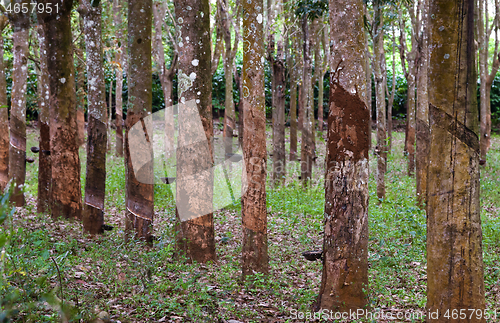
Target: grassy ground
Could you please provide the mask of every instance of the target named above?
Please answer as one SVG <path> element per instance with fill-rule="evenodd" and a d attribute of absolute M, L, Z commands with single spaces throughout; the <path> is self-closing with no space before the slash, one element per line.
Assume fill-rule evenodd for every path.
<path fill-rule="evenodd" d="M 324 140 L 318 138 L 319 157 L 312 188 L 305 192 L 299 183 L 296 164 L 289 164 L 286 186 L 280 189 L 268 189 L 269 248 L 271 273 L 267 278 L 258 274 L 245 282 L 240 280 L 241 218 L 239 205 L 232 206 L 214 213 L 218 262 L 204 265 L 174 261 L 173 237 L 174 205 L 167 185 L 155 185 L 155 235 L 159 238 L 151 249 L 139 241 L 124 242 L 123 227 L 125 181 L 123 160 L 109 154 L 107 162 L 106 199 L 106 222 L 115 226 L 115 230 L 93 239 L 83 235 L 81 225 L 64 221 L 53 221 L 47 215 L 36 214 L 37 164 L 28 165 L 26 192 L 28 202 L 26 208 L 15 210 L 12 221 L 7 218 L 0 236 L 0 245 L 6 243 L 0 259 L 2 307 L 0 322 L 8 315 L 21 322 L 59 322 L 61 314 L 75 321 L 89 322 L 101 315 L 102 321 L 123 322 L 232 322 L 289 322 L 300 321 L 298 312 L 308 312 L 318 293 L 321 276 L 321 263 L 304 261 L 301 252 L 321 248 L 324 199 L 323 180 L 320 167 L 324 162 Z M 425 214 L 415 205 L 415 179 L 406 176 L 406 162 L 402 151 L 404 133 L 395 133 L 394 147 L 389 158 L 387 177 L 387 198 L 378 204 L 373 176 L 375 169 L 374 158 L 370 163 L 370 190 L 369 301 L 373 311 L 415 313 L 423 312 L 426 300 Z M 481 170 L 481 195 L 487 307 L 491 315 L 496 308 L 499 317 L 488 322 L 500 321 L 500 176 L 500 136 L 493 139 L 487 164 Z M 31 128 L 28 146 L 36 145 L 37 133 Z M 82 150 L 82 181 L 84 176 L 85 155 Z M 8 208 L 3 202 L 2 206 L 6 212 Z"/>

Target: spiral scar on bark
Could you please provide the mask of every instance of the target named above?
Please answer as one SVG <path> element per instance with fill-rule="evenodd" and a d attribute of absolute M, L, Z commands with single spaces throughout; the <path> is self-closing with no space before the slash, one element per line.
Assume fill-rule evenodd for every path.
<path fill-rule="evenodd" d="M 480 151 L 479 138 L 477 134 L 461 122 L 457 120 L 457 118 L 436 107 L 429 103 L 430 123 L 435 125 L 446 130 L 451 134 L 477 153 L 481 152 Z"/>

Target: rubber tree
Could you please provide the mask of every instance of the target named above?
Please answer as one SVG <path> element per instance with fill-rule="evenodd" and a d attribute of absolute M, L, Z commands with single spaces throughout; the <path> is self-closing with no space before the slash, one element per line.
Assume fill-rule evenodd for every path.
<path fill-rule="evenodd" d="M 77 116 L 78 146 L 82 146 L 85 142 L 85 113 L 86 97 L 87 93 L 85 84 L 86 80 L 85 72 L 86 66 L 84 55 L 85 48 L 84 25 L 83 18 L 81 14 L 78 20 L 79 24 L 79 35 L 74 35 L 74 48 L 76 64 L 76 84 Z"/>
<path fill-rule="evenodd" d="M 177 40 L 179 48 L 178 75 L 179 83 L 178 95 L 179 99 L 179 131 L 177 155 L 176 198 L 176 213 L 177 217 L 176 230 L 176 237 L 178 249 L 188 260 L 202 263 L 216 260 L 213 209 L 213 145 L 212 104 L 212 79 L 210 28 L 210 6 L 208 0 L 190 0 L 184 2 L 174 1 L 175 15 L 178 26 L 178 36 Z M 189 142 L 198 125 L 193 124 L 189 110 L 194 100 L 206 140 L 194 143 Z M 195 184 L 192 179 L 191 174 L 198 179 Z"/>
<path fill-rule="evenodd" d="M 363 0 L 329 0 L 331 50 L 330 67 L 331 71 L 328 125 L 327 158 L 325 180 L 325 218 L 323 250 L 323 271 L 320 291 L 315 310 L 323 309 L 344 311 L 364 308 L 367 303 L 368 275 L 368 182 L 369 125 L 370 112 L 367 106 L 366 91 L 363 90 L 366 85 L 365 44 L 365 34 L 363 30 Z M 346 15 L 351 18 L 345 20 Z"/>
<path fill-rule="evenodd" d="M 480 159 L 482 166 L 486 161 L 486 156 L 491 144 L 491 90 L 493 82 L 500 66 L 500 57 L 499 48 L 498 29 L 500 25 L 500 5 L 498 0 L 495 0 L 495 13 L 492 25 L 490 27 L 489 5 L 489 1 L 485 0 L 477 2 L 478 17 L 477 22 L 477 31 L 479 46 L 479 53 L 478 57 L 479 61 L 480 93 L 480 142 L 481 154 Z M 489 46 L 491 35 L 495 29 L 495 45 L 492 58 L 491 71 L 489 67 Z"/>
<path fill-rule="evenodd" d="M 268 9 L 267 44 L 267 58 L 271 68 L 272 90 L 272 134 L 273 152 L 272 156 L 273 162 L 272 182 L 277 186 L 284 183 L 286 171 L 285 142 L 285 75 L 285 67 L 283 41 L 279 38 L 276 44 L 275 33 L 279 32 L 275 26 L 275 19 L 281 12 L 279 3 L 275 3 L 271 0 L 268 0 Z"/>
<path fill-rule="evenodd" d="M 150 138 L 144 121 L 152 112 L 152 44 L 152 0 L 141 1 L 137 0 L 128 0 L 128 55 L 129 59 L 128 70 L 128 84 L 129 92 L 124 144 L 126 173 L 126 208 L 125 219 L 127 238 L 133 234 L 138 238 L 152 244 L 152 230 L 154 210 L 153 157 L 151 142 L 143 146 L 136 145 L 130 134 L 132 127 L 138 123 L 143 123 L 144 135 Z M 132 153 L 137 150 L 142 152 L 141 157 L 146 161 L 140 169 L 133 169 Z"/>
<path fill-rule="evenodd" d="M 428 26 L 429 22 L 428 18 L 429 0 L 422 0 L 422 27 L 420 32 L 419 43 L 420 51 L 418 63 L 417 88 L 417 101 L 416 124 L 416 191 L 418 204 L 422 207 L 425 206 L 427 194 L 426 192 L 427 184 L 427 170 L 428 164 L 430 127 L 429 126 L 429 107 L 428 84 L 428 67 L 429 63 L 428 40 Z"/>
<path fill-rule="evenodd" d="M 53 7 L 57 4 L 59 8 L 59 14 L 55 15 L 47 12 L 37 12 L 39 22 L 43 23 L 47 52 L 46 57 L 53 58 L 47 60 L 49 74 L 50 108 L 50 151 L 46 152 L 51 156 L 51 173 L 52 177 L 51 192 L 51 213 L 54 218 L 60 217 L 81 219 L 82 202 L 80 176 L 80 161 L 78 152 L 77 137 L 75 79 L 71 29 L 71 12 L 73 1 L 59 1 L 40 1 L 45 4 L 51 3 Z"/>
<path fill-rule="evenodd" d="M 268 245 L 267 240 L 266 177 L 267 158 L 266 147 L 266 136 L 265 131 L 266 125 L 264 79 L 264 66 L 262 58 L 264 54 L 263 9 L 263 0 L 243 1 L 243 91 L 244 126 L 243 131 L 243 148 L 245 167 L 243 177 L 246 181 L 246 189 L 242 196 L 242 215 L 243 235 L 242 258 L 242 272 L 244 276 L 251 275 L 255 272 L 268 273 L 269 267 Z"/>
<path fill-rule="evenodd" d="M 225 46 L 225 51 L 223 56 L 225 84 L 225 106 L 224 115 L 223 134 L 225 149 L 225 154 L 229 156 L 233 153 L 232 149 L 233 143 L 234 130 L 236 129 L 236 119 L 235 106 L 233 96 L 233 80 L 234 60 L 237 52 L 239 41 L 239 28 L 234 24 L 232 16 L 229 11 L 229 6 L 227 1 L 223 0 L 218 0 L 218 4 L 220 13 L 220 25 Z M 239 3 L 237 0 L 235 7 L 236 9 L 236 19 L 238 19 Z M 235 39 L 233 45 L 231 34 L 231 25 L 235 33 Z"/>
<path fill-rule="evenodd" d="M 86 49 L 88 88 L 87 92 L 88 112 L 88 129 L 87 152 L 86 178 L 84 208 L 83 213 L 83 227 L 85 233 L 96 234 L 103 233 L 106 170 L 107 126 L 106 128 L 107 116 L 104 77 L 102 36 L 101 7 L 99 1 L 95 1 L 91 4 L 90 0 L 81 0 L 79 10 L 84 18 L 84 30 Z"/>
<path fill-rule="evenodd" d="M 123 55 L 123 43 L 124 43 L 122 27 L 122 0 L 113 0 L 114 22 L 114 26 L 116 33 L 116 48 L 115 59 L 117 67 L 116 68 L 115 110 L 116 118 L 115 116 L 116 128 L 116 143 L 115 150 L 116 156 L 121 157 L 123 156 L 123 100 L 122 96 L 123 88 L 123 72 L 124 68 Z"/>
<path fill-rule="evenodd" d="M 50 203 L 51 171 L 51 156 L 44 152 L 50 151 L 50 92 L 49 75 L 46 52 L 47 52 L 44 29 L 42 25 L 37 26 L 37 33 L 40 50 L 40 63 L 37 77 L 39 101 L 39 125 L 40 129 L 39 144 L 39 153 L 38 185 L 37 208 L 37 213 L 46 213 L 50 211 Z"/>
<path fill-rule="evenodd" d="M 428 170 L 427 195 L 427 312 L 439 312 L 438 322 L 485 322 L 484 316 L 458 320 L 445 316 L 447 311 L 475 309 L 485 311 L 485 296 L 482 251 L 482 234 L 480 214 L 479 157 L 480 152 L 478 118 L 474 31 L 474 0 L 449 1 L 445 0 L 430 0 L 430 9 L 429 46 L 430 50 L 429 73 L 429 89 L 430 147 Z M 427 322 L 435 321 L 428 317 Z"/>
<path fill-rule="evenodd" d="M 9 163 L 9 177 L 15 184 L 10 200 L 16 206 L 23 206 L 25 202 L 24 194 L 22 188 L 25 182 L 26 170 L 26 100 L 28 69 L 29 42 L 29 30 L 30 20 L 29 11 L 24 13 L 22 9 L 17 13 L 14 11 L 9 14 L 9 18 L 13 31 L 13 60 L 12 81 L 11 98 L 10 121 L 10 140 Z M 24 6 L 29 5 L 27 0 L 14 0 L 10 2 L 14 5 Z"/>
<path fill-rule="evenodd" d="M 7 89 L 6 79 L 5 75 L 4 54 L 3 48 L 4 44 L 3 32 L 8 24 L 8 20 L 7 16 L 0 12 L 0 192 L 4 190 L 9 180 L 9 123 L 8 112 Z"/>

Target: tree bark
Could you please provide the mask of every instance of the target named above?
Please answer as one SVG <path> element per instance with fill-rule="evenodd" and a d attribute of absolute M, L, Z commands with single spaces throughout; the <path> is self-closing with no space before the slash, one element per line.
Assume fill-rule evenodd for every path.
<path fill-rule="evenodd" d="M 30 18 L 28 13 L 24 13 L 21 11 L 18 13 L 10 13 L 9 18 L 13 31 L 13 60 L 12 83 L 11 97 L 10 126 L 9 176 L 15 184 L 10 200 L 16 207 L 24 206 L 25 200 L 22 188 L 25 182 L 26 170 L 26 100 L 28 69 L 28 59 L 29 49 L 28 47 Z M 30 4 L 25 0 L 18 0 L 11 2 L 18 4 Z"/>
<path fill-rule="evenodd" d="M 366 85 L 365 58 L 365 35 L 363 31 L 363 2 L 359 0 L 329 0 L 332 47 L 330 90 L 330 105 L 328 121 L 329 126 L 327 148 L 327 170 L 325 176 L 325 224 L 323 250 L 323 273 L 319 297 L 315 309 L 325 309 L 337 311 L 345 311 L 363 309 L 367 305 L 368 273 L 368 181 L 369 174 L 368 163 L 369 122 L 370 113 L 367 107 L 366 91 L 362 90 Z M 345 15 L 351 18 L 347 22 L 343 19 Z"/>
<path fill-rule="evenodd" d="M 278 41 L 277 48 L 277 56 L 272 58 L 273 80 L 274 85 L 273 86 L 273 182 L 276 184 L 283 184 L 285 179 L 286 171 L 285 142 L 285 70 L 283 46 L 281 41 Z"/>
<path fill-rule="evenodd" d="M 266 179 L 266 136 L 265 132 L 266 126 L 264 80 L 264 67 L 261 59 L 264 54 L 263 39 L 263 0 L 256 0 L 251 2 L 243 1 L 243 93 L 244 127 L 243 145 L 245 168 L 243 176 L 246 180 L 246 189 L 242 196 L 242 213 L 243 235 L 242 257 L 243 263 L 242 272 L 244 276 L 251 275 L 255 272 L 268 273 L 269 265 L 267 238 Z"/>
<path fill-rule="evenodd" d="M 75 74 L 73 55 L 71 28 L 71 9 L 74 1 L 50 0 L 53 8 L 57 2 L 60 14 L 56 15 L 43 12 L 38 12 L 39 21 L 43 22 L 47 51 L 46 57 L 54 58 L 47 60 L 49 74 L 50 94 L 50 151 L 52 179 L 51 192 L 51 213 L 54 218 L 62 217 L 74 219 L 81 219 L 81 202 L 80 163 L 77 141 Z M 45 5 L 48 1 L 42 1 Z"/>
<path fill-rule="evenodd" d="M 428 69 L 429 65 L 428 60 L 429 55 L 428 50 L 428 10 L 429 4 L 428 0 L 423 0 L 422 11 L 422 17 L 424 17 L 422 23 L 422 32 L 420 38 L 421 47 L 420 51 L 417 78 L 417 92 L 416 135 L 416 186 L 417 200 L 420 207 L 424 207 L 427 201 L 427 195 L 426 191 L 427 185 L 427 175 L 429 148 L 429 138 L 430 134 L 429 123 L 429 110 L 428 81 Z"/>
<path fill-rule="evenodd" d="M 135 230 L 135 237 L 152 244 L 152 231 L 154 208 L 153 162 L 153 151 L 146 125 L 147 118 L 152 112 L 152 64 L 151 59 L 152 53 L 151 49 L 152 23 L 152 0 L 141 1 L 137 0 L 128 0 L 128 41 L 129 51 L 128 78 L 129 94 L 124 146 L 125 152 L 126 178 L 126 231 L 129 236 Z M 134 140 L 130 132 L 132 127 L 137 123 L 142 123 L 147 144 L 143 146 L 135 145 Z M 134 169 L 131 156 L 136 150 L 141 150 L 144 163 L 141 169 Z"/>
<path fill-rule="evenodd" d="M 85 140 L 85 99 L 86 95 L 85 84 L 85 64 L 83 52 L 84 52 L 85 48 L 84 32 L 83 17 L 80 16 L 79 20 L 80 30 L 81 34 L 77 44 L 74 45 L 75 54 L 76 58 L 76 74 L 77 90 L 76 94 L 77 106 L 77 133 L 78 131 L 77 142 L 78 146 L 83 145 Z M 76 42 L 76 39 L 73 41 Z"/>
<path fill-rule="evenodd" d="M 183 45 L 179 47 L 178 77 L 179 81 L 179 134 L 177 154 L 176 203 L 177 222 L 176 227 L 178 247 L 188 260 L 202 263 L 216 260 L 212 199 L 213 195 L 213 173 L 212 168 L 213 154 L 212 95 L 211 97 L 212 81 L 210 53 L 210 12 L 208 0 L 190 0 L 186 2 L 175 2 L 175 14 L 179 24 L 179 35 L 183 36 L 177 40 Z M 197 111 L 201 120 L 206 140 L 195 143 L 190 143 L 190 133 L 196 130 L 188 110 L 192 101 L 196 102 Z"/>
<path fill-rule="evenodd" d="M 115 150 L 116 156 L 121 157 L 123 156 L 123 102 L 122 94 L 123 90 L 123 57 L 122 53 L 123 49 L 122 15 L 121 0 L 113 0 L 114 12 L 114 23 L 117 40 L 117 49 L 115 55 L 115 61 L 117 62 L 116 75 L 115 107 L 116 137 L 116 143 Z"/>
<path fill-rule="evenodd" d="M 303 45 L 303 54 L 304 62 L 303 71 L 304 75 L 303 80 L 303 112 L 302 142 L 301 143 L 301 177 L 304 187 L 309 184 L 312 174 L 312 167 L 314 151 L 313 134 L 313 129 L 314 113 L 313 108 L 314 104 L 314 100 L 312 88 L 312 70 L 310 52 L 310 48 L 309 25 L 307 15 L 302 16 Z"/>
<path fill-rule="evenodd" d="M 83 228 L 85 232 L 93 235 L 103 233 L 106 172 L 107 122 L 107 117 L 104 79 L 102 38 L 101 15 L 102 10 L 99 4 L 95 7 L 91 4 L 89 0 L 81 0 L 80 11 L 83 15 L 84 19 L 84 31 L 86 47 L 88 88 L 88 94 L 87 98 L 88 106 L 88 137 L 85 194 L 85 201 L 83 215 Z"/>
<path fill-rule="evenodd" d="M 375 12 L 375 17 L 374 21 L 378 23 L 375 27 L 373 34 L 374 34 L 374 46 L 373 63 L 375 78 L 376 104 L 377 134 L 377 145 L 375 149 L 377 157 L 377 195 L 379 199 L 385 198 L 385 178 L 387 154 L 386 131 L 386 111 L 384 78 L 382 70 L 382 66 L 385 55 L 383 38 L 384 33 L 383 28 L 383 10 L 379 4 L 374 8 Z"/>
<path fill-rule="evenodd" d="M 485 294 L 483 272 L 482 245 L 479 193 L 479 158 L 480 150 L 478 132 L 478 114 L 476 96 L 476 70 L 474 50 L 474 0 L 449 1 L 445 0 L 430 0 L 430 38 L 429 87 L 430 147 L 427 188 L 427 312 L 439 311 L 438 322 L 485 322 L 484 317 L 459 320 L 444 317 L 448 310 L 472 309 L 485 310 Z"/>
<path fill-rule="evenodd" d="M 4 53 L 3 49 L 4 43 L 3 32 L 8 24 L 8 19 L 5 15 L 0 15 L 0 190 L 2 194 L 9 180 L 9 125 L 8 112 L 7 91 L 6 76 L 5 78 Z"/>
<path fill-rule="evenodd" d="M 42 24 L 37 27 L 38 40 L 40 48 L 40 68 L 38 76 L 39 110 L 40 135 L 39 144 L 39 156 L 38 187 L 37 210 L 38 213 L 46 213 L 50 211 L 51 168 L 51 157 L 43 151 L 50 151 L 50 94 L 49 73 L 47 63 L 47 51 L 44 30 Z"/>
<path fill-rule="evenodd" d="M 295 32 L 295 35 L 291 36 L 291 40 L 292 44 L 291 47 L 292 55 L 289 55 L 288 60 L 288 65 L 291 70 L 290 73 L 290 161 L 297 161 L 297 133 L 298 129 L 297 112 L 298 108 L 297 103 L 297 95 L 300 90 L 300 87 L 296 87 L 299 81 L 298 72 L 298 57 L 299 57 L 297 48 L 298 38 L 297 34 L 298 30 L 297 26 L 295 25 L 292 27 Z M 300 97 L 299 100 L 300 103 Z"/>

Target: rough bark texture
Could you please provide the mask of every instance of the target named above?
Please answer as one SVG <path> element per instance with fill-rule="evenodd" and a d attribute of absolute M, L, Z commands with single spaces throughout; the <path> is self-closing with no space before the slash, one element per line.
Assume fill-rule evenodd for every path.
<path fill-rule="evenodd" d="M 152 243 L 152 231 L 154 209 L 153 162 L 152 144 L 150 141 L 142 147 L 132 145 L 129 136 L 130 129 L 138 122 L 142 122 L 146 138 L 150 138 L 143 120 L 152 113 L 152 64 L 151 60 L 152 12 L 152 0 L 141 1 L 137 0 L 128 0 L 128 43 L 129 49 L 128 80 L 129 94 L 124 146 L 125 150 L 126 180 L 126 230 L 129 235 L 135 230 L 135 237 Z M 134 169 L 131 157 L 131 150 L 138 150 L 143 151 L 144 165 L 141 169 Z"/>
<path fill-rule="evenodd" d="M 422 28 L 422 33 L 420 38 L 421 46 L 418 65 L 417 86 L 416 139 L 416 187 L 417 201 L 421 207 L 425 206 L 427 199 L 426 193 L 427 183 L 427 174 L 429 147 L 429 138 L 430 134 L 429 123 L 429 114 L 428 79 L 428 30 L 428 8 L 429 4 L 428 0 L 424 0 L 422 7 L 422 15 L 423 19 Z"/>
<path fill-rule="evenodd" d="M 115 55 L 115 60 L 117 64 L 116 73 L 115 107 L 116 137 L 116 141 L 115 150 L 116 156 L 120 157 L 123 156 L 123 101 L 122 97 L 123 87 L 123 57 L 122 53 L 123 43 L 122 20 L 122 11 L 121 0 L 113 0 L 114 12 L 114 23 L 117 41 L 117 49 Z"/>
<path fill-rule="evenodd" d="M 225 89 L 225 105 L 223 131 L 223 135 L 226 155 L 231 155 L 233 152 L 233 141 L 234 131 L 236 128 L 236 119 L 235 106 L 233 96 L 233 82 L 234 60 L 237 51 L 239 40 L 239 34 L 237 28 L 235 31 L 235 43 L 233 46 L 231 39 L 231 31 L 230 27 L 232 20 L 228 10 L 229 10 L 227 1 L 223 0 L 219 0 L 220 12 L 220 25 L 222 29 L 225 46 L 224 63 Z M 236 8 L 238 8 L 238 4 L 236 4 Z"/>
<path fill-rule="evenodd" d="M 11 99 L 10 122 L 10 140 L 9 163 L 9 176 L 15 184 L 10 200 L 16 206 L 23 206 L 25 202 L 24 195 L 22 188 L 25 182 L 26 170 L 26 99 L 28 68 L 28 57 L 29 51 L 28 47 L 29 33 L 29 25 L 30 21 L 29 14 L 21 12 L 17 13 L 11 13 L 9 18 L 13 31 L 13 61 L 12 82 Z M 28 4 L 30 2 L 17 0 L 12 3 L 21 4 Z"/>
<path fill-rule="evenodd" d="M 181 36 L 178 40 L 183 45 L 179 47 L 178 77 L 180 81 L 179 92 L 179 134 L 177 154 L 176 204 L 177 221 L 176 228 L 178 249 L 191 261 L 204 262 L 216 260 L 212 206 L 213 189 L 212 154 L 213 129 L 212 120 L 212 101 L 211 97 L 212 81 L 210 53 L 210 12 L 208 0 L 192 0 L 183 3 L 175 2 L 175 15 L 178 22 L 179 32 Z M 188 147 L 190 135 L 194 130 L 194 125 L 187 111 L 187 103 L 195 100 L 207 142 L 200 142 Z M 189 213 L 193 215 L 188 217 L 180 213 L 181 205 L 189 207 Z M 195 185 L 189 175 L 194 175 L 198 179 Z"/>
<path fill-rule="evenodd" d="M 387 95 L 389 96 L 388 102 L 387 113 L 387 128 L 388 148 L 388 152 L 391 152 L 392 146 L 392 134 L 393 124 L 392 120 L 393 118 L 392 113 L 395 95 L 396 79 L 396 49 L 395 34 L 394 25 L 392 25 L 393 40 L 392 53 L 392 74 L 391 93 Z M 386 89 L 387 87 L 389 85 L 386 85 Z"/>
<path fill-rule="evenodd" d="M 280 40 L 278 43 L 277 56 L 272 58 L 273 80 L 273 182 L 276 184 L 284 183 L 286 172 L 285 141 L 285 71 L 283 46 Z"/>
<path fill-rule="evenodd" d="M 297 29 L 295 24 L 293 27 L 294 34 L 291 38 L 292 45 L 291 46 L 292 55 L 289 55 L 288 60 L 288 65 L 291 69 L 290 74 L 290 137 L 290 161 L 297 161 L 297 132 L 298 128 L 297 113 L 298 108 L 297 103 L 298 86 L 299 81 L 297 69 L 298 69 L 298 49 L 297 51 L 298 43 Z M 291 58 L 293 54 L 294 59 Z"/>
<path fill-rule="evenodd" d="M 303 84 L 302 88 L 303 94 L 302 98 L 303 102 L 303 120 L 302 131 L 301 154 L 301 178 L 304 186 L 308 185 L 312 175 L 312 167 L 314 152 L 313 133 L 314 111 L 314 100 L 312 88 L 312 70 L 310 52 L 309 22 L 307 17 L 305 14 L 302 18 L 303 44 L 303 57 L 304 61 L 303 72 Z"/>
<path fill-rule="evenodd" d="M 315 309 L 325 309 L 339 311 L 362 309 L 367 305 L 368 273 L 368 170 L 369 122 L 370 114 L 366 104 L 366 91 L 362 90 L 366 84 L 364 37 L 362 8 L 364 3 L 360 0 L 330 0 L 330 19 L 332 47 L 330 90 L 330 105 L 328 121 L 327 166 L 325 181 L 325 224 L 323 250 L 323 273 L 319 297 Z M 344 18 L 344 14 L 350 17 L 347 23 Z"/>
<path fill-rule="evenodd" d="M 38 157 L 39 162 L 38 181 L 38 187 L 37 210 L 38 213 L 46 213 L 50 211 L 50 198 L 51 176 L 51 159 L 49 155 L 42 152 L 46 151 L 50 151 L 50 120 L 49 116 L 50 98 L 49 75 L 47 64 L 47 52 L 44 31 L 42 25 L 37 26 L 38 39 L 40 50 L 40 68 L 38 76 L 39 110 L 40 135 L 39 144 L 39 149 L 40 149 Z"/>
<path fill-rule="evenodd" d="M 83 17 L 81 15 L 79 21 L 80 26 L 80 30 L 81 34 L 79 38 L 78 43 L 74 45 L 76 60 L 76 74 L 77 90 L 76 94 L 77 106 L 77 128 L 78 134 L 77 138 L 78 142 L 77 141 L 78 146 L 83 145 L 85 140 L 85 99 L 86 95 L 85 82 L 85 62 L 83 53 L 85 49 L 85 40 L 83 35 L 84 33 Z"/>
<path fill-rule="evenodd" d="M 485 318 L 479 319 L 475 317 L 460 320 L 443 317 L 447 310 L 474 309 L 485 310 L 485 295 L 483 275 L 482 242 L 479 196 L 479 158 L 478 115 L 476 97 L 476 80 L 474 46 L 474 0 L 430 0 L 430 40 L 429 85 L 430 145 L 427 190 L 428 195 L 427 216 L 427 310 L 434 312 L 439 309 L 439 322 L 485 322 Z"/>
<path fill-rule="evenodd" d="M 101 33 L 102 33 L 101 20 L 101 8 L 99 4 L 95 7 L 91 5 L 89 0 L 82 0 L 80 10 L 84 18 L 84 31 L 86 47 L 87 61 L 88 94 L 87 98 L 88 106 L 88 132 L 85 199 L 83 215 L 83 231 L 92 234 L 103 233 L 106 172 L 106 161 L 107 131 L 106 127 L 107 115 L 105 100 L 105 91 L 103 61 L 103 53 Z"/>
<path fill-rule="evenodd" d="M 46 39 L 47 57 L 55 58 L 47 60 L 49 74 L 50 94 L 50 155 L 52 164 L 51 213 L 54 218 L 62 217 L 81 219 L 81 206 L 80 160 L 78 152 L 77 137 L 75 77 L 72 43 L 71 26 L 71 9 L 74 1 L 59 1 L 51 1 L 53 7 L 57 2 L 60 8 L 59 15 L 44 13 L 38 13 L 39 21 L 43 22 Z"/>
<path fill-rule="evenodd" d="M 0 192 L 1 194 L 6 187 L 9 180 L 9 127 L 7 93 L 7 86 L 6 82 L 4 60 L 3 61 L 4 53 L 3 48 L 4 44 L 3 31 L 8 24 L 8 18 L 2 14 L 0 14 Z"/>
<path fill-rule="evenodd" d="M 242 257 L 243 263 L 242 272 L 244 276 L 251 275 L 255 272 L 267 273 L 269 269 L 268 264 L 267 225 L 266 194 L 266 139 L 265 128 L 266 124 L 265 113 L 264 78 L 264 67 L 261 59 L 264 55 L 263 38 L 263 0 L 250 1 L 243 1 L 243 88 L 244 130 L 243 144 L 245 167 L 246 189 L 242 196 L 242 213 L 243 235 Z"/>
<path fill-rule="evenodd" d="M 375 149 L 377 157 L 377 195 L 380 199 L 385 197 L 385 178 L 387 154 L 386 129 L 386 111 L 384 78 L 381 66 L 385 57 L 385 54 L 383 42 L 383 20 L 382 9 L 379 4 L 374 8 L 375 12 L 375 20 L 378 24 L 374 32 L 374 46 L 373 67 L 375 78 L 376 104 L 377 134 L 377 145 Z"/>

